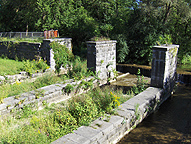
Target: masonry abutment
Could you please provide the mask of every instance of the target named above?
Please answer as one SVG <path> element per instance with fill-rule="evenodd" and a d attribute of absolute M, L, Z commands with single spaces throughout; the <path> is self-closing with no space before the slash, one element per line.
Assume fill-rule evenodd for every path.
<path fill-rule="evenodd" d="M 73 39 L 69 38 L 56 38 L 52 39 L 45 39 L 43 40 L 43 44 L 41 50 L 41 57 L 45 59 L 46 61 L 47 59 L 48 65 L 49 63 L 51 69 L 54 70 L 55 70 L 55 66 L 54 53 L 51 47 L 50 48 L 50 43 L 54 41 L 58 42 L 62 45 L 64 45 L 70 50 L 72 50 L 71 41 Z"/>
<path fill-rule="evenodd" d="M 177 56 L 179 45 L 163 45 L 159 46 L 155 46 L 152 48 L 153 52 L 152 61 L 151 80 L 151 86 L 155 87 L 162 88 L 170 92 L 172 92 L 175 82 L 175 78 L 177 63 Z"/>
<path fill-rule="evenodd" d="M 107 80 L 109 78 L 114 78 L 114 75 L 113 71 L 116 70 L 116 45 L 117 41 L 113 40 L 108 40 L 110 41 L 87 41 L 87 68 L 92 70 L 97 73 L 99 78 L 103 80 Z"/>

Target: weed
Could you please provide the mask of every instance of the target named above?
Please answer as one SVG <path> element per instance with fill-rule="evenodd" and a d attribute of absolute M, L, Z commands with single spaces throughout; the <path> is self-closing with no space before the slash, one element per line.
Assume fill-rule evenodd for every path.
<path fill-rule="evenodd" d="M 44 95 L 45 91 L 43 90 L 35 90 L 35 99 L 39 99 L 40 97 L 44 97 Z"/>
<path fill-rule="evenodd" d="M 92 90 L 93 86 L 93 79 L 89 81 L 87 81 L 81 80 L 83 81 L 79 84 L 78 88 L 83 88 L 81 89 L 88 90 L 86 89 L 91 88 Z"/>
<path fill-rule="evenodd" d="M 70 84 L 67 84 L 65 88 L 64 89 L 65 93 L 69 93 L 67 94 L 72 93 L 70 92 L 74 90 L 74 86 Z"/>
<path fill-rule="evenodd" d="M 139 109 L 139 104 L 136 104 L 135 107 L 135 114 L 136 120 L 140 120 L 141 116 Z"/>
<path fill-rule="evenodd" d="M 144 80 L 144 76 L 140 76 L 141 72 L 140 73 L 140 69 L 138 69 L 137 76 L 137 85 L 136 86 L 132 86 L 134 87 L 130 90 L 136 95 L 145 90 L 147 87 L 146 85 L 148 82 Z"/>
<path fill-rule="evenodd" d="M 98 110 L 96 105 L 93 101 L 91 97 L 87 95 L 82 95 L 78 97 L 73 97 L 69 102 L 68 106 L 68 110 L 74 118 L 76 118 L 77 121 L 79 125 L 86 125 L 94 119 L 98 117 Z"/>
<path fill-rule="evenodd" d="M 59 75 L 60 71 L 61 66 L 66 67 L 69 63 L 69 66 L 74 57 L 71 51 L 64 45 L 59 44 L 59 43 L 54 41 L 54 42 L 51 43 L 50 46 L 53 50 L 54 52 L 54 59 L 56 64 L 55 67 L 57 73 L 58 73 Z"/>

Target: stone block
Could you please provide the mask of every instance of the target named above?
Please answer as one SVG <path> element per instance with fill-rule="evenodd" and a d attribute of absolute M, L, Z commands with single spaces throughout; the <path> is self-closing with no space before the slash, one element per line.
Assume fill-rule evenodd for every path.
<path fill-rule="evenodd" d="M 90 127 L 84 126 L 80 126 L 82 127 L 78 128 L 78 130 L 75 130 L 74 133 L 82 136 L 87 138 L 92 142 L 94 142 L 100 139 L 103 135 L 101 131 L 94 129 Z"/>
<path fill-rule="evenodd" d="M 82 144 L 89 144 L 90 142 L 91 141 L 87 138 L 82 136 L 75 133 L 72 133 L 65 135 L 65 139 L 66 138 L 77 143 Z"/>
<path fill-rule="evenodd" d="M 94 121 L 93 121 L 90 126 L 91 127 L 97 130 L 102 131 L 104 136 L 105 136 L 109 133 L 114 129 L 114 125 L 111 123 L 98 119 Z"/>
<path fill-rule="evenodd" d="M 3 104 L 5 103 L 1 104 L 0 105 L 0 111 L 6 109 L 7 105 L 8 104 Z"/>
<path fill-rule="evenodd" d="M 71 140 L 70 140 L 64 136 L 51 143 L 52 144 L 80 144 L 75 142 Z"/>

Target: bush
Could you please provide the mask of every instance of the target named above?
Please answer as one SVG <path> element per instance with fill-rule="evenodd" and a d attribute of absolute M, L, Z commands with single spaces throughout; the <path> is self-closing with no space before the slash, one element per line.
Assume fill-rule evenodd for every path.
<path fill-rule="evenodd" d="M 54 52 L 54 59 L 56 64 L 55 67 L 57 73 L 58 73 L 59 75 L 60 71 L 61 66 L 66 67 L 68 64 L 69 66 L 74 57 L 71 51 L 64 45 L 59 44 L 59 43 L 54 41 L 54 42 L 51 43 L 50 46 L 53 50 Z"/>
<path fill-rule="evenodd" d="M 69 102 L 68 106 L 68 110 L 71 114 L 77 121 L 77 123 L 80 125 L 78 126 L 85 125 L 89 125 L 87 124 L 93 120 L 98 117 L 98 110 L 96 104 L 95 104 L 90 96 L 83 94 L 85 95 L 81 95 L 78 97 L 73 97 Z"/>

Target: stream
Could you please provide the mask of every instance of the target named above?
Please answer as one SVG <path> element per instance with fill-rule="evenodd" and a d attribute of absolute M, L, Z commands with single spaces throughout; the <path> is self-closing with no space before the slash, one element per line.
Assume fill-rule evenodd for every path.
<path fill-rule="evenodd" d="M 129 144 L 133 143 L 151 144 L 155 143 L 156 144 L 191 144 L 191 86 L 189 85 L 182 84 L 178 84 L 178 86 L 175 93 L 166 101 L 161 105 L 159 109 L 149 116 L 133 130 L 128 134 L 122 138 L 120 142 L 117 143 L 119 144 Z"/>

